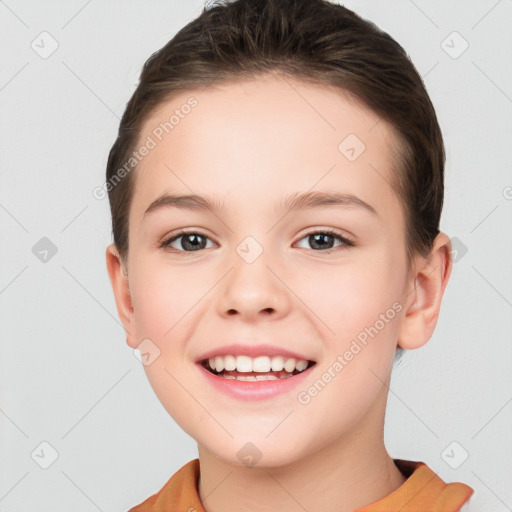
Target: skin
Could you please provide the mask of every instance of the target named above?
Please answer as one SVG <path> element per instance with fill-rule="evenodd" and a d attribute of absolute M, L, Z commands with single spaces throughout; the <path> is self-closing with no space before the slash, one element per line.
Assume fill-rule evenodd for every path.
<path fill-rule="evenodd" d="M 278 510 L 340 512 L 366 506 L 389 495 L 405 482 L 383 444 L 383 426 L 393 358 L 397 345 L 410 350 L 423 346 L 433 334 L 452 264 L 450 239 L 440 232 L 428 257 L 416 257 L 411 275 L 407 271 L 404 207 L 392 188 L 393 152 L 398 143 L 391 126 L 340 90 L 267 75 L 256 80 L 228 83 L 219 87 L 182 93 L 160 106 L 145 123 L 139 139 L 143 140 L 193 94 L 199 104 L 139 164 L 129 218 L 129 251 L 127 261 L 121 262 L 115 244 L 106 248 L 107 267 L 129 347 L 135 348 L 148 337 L 161 352 L 152 364 L 144 367 L 152 387 L 169 414 L 198 444 L 200 467 L 198 490 L 206 512 Z M 296 350 L 318 363 L 301 388 L 263 401 L 243 401 L 220 394 L 205 382 L 193 360 L 211 348 L 245 340 L 256 340 Z M 298 403 L 297 394 L 313 385 L 365 327 L 373 324 L 397 301 L 403 308 L 308 404 Z M 348 192 L 371 204 L 377 215 L 355 205 L 329 206 L 290 213 L 280 209 L 280 201 L 289 194 L 311 190 Z M 143 216 L 149 205 L 163 193 L 212 195 L 226 204 L 217 212 L 164 208 Z M 178 238 L 171 246 L 180 254 L 158 246 L 161 241 L 182 228 L 193 228 L 208 237 L 207 248 L 194 252 Z M 336 238 L 329 254 L 306 235 L 320 232 L 327 227 L 356 242 L 354 247 L 341 246 Z M 355 161 L 349 161 L 337 147 L 350 132 L 357 135 L 367 148 Z M 254 236 L 264 252 L 250 265 L 235 250 L 246 236 Z M 261 458 L 253 468 L 243 464 L 236 454 L 250 441 L 261 451 Z"/>

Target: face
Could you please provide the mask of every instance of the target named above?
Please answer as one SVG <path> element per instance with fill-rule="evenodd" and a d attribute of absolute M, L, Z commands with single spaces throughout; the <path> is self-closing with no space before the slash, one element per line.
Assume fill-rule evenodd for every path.
<path fill-rule="evenodd" d="M 144 342 L 152 362 L 143 367 L 157 396 L 175 421 L 202 446 L 226 461 L 239 465 L 238 451 L 251 441 L 261 453 L 261 464 L 285 464 L 307 455 L 353 431 L 372 410 L 381 405 L 408 296 L 404 213 L 391 185 L 395 168 L 393 153 L 397 143 L 391 126 L 341 91 L 277 77 L 268 77 L 182 94 L 163 104 L 146 122 L 139 139 L 156 143 L 138 166 L 129 222 L 128 284 L 133 308 L 126 323 L 130 347 Z M 264 344 L 291 351 L 316 363 L 283 391 L 268 397 L 240 398 L 215 387 L 210 376 L 196 361 L 200 356 L 231 344 L 252 345 Z M 160 200 L 165 195 L 200 195 L 212 203 L 206 208 L 189 208 L 191 202 Z M 162 132 L 162 126 L 178 108 L 181 116 L 169 133 Z M 293 206 L 290 201 L 305 193 L 315 193 L 316 201 L 303 201 Z M 352 200 L 325 202 L 321 194 L 344 195 Z M 192 95 L 198 103 L 192 108 L 182 108 Z M 223 379 L 224 388 L 235 381 Z"/>

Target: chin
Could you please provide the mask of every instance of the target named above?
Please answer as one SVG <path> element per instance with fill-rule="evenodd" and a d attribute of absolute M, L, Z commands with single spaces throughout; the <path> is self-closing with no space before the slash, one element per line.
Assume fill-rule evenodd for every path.
<path fill-rule="evenodd" d="M 253 437 L 252 441 L 247 440 L 247 435 L 245 440 L 239 443 L 234 440 L 230 440 L 221 447 L 218 442 L 210 446 L 203 444 L 200 452 L 206 450 L 226 464 L 249 468 L 256 467 L 261 469 L 281 467 L 295 463 L 299 459 L 306 455 L 299 453 L 295 450 L 296 444 L 291 442 L 289 446 L 276 439 L 276 443 L 264 436 L 259 440 Z"/>

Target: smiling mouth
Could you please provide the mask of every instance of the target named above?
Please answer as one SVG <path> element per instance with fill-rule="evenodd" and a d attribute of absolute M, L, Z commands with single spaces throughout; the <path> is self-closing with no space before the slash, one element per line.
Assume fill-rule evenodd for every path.
<path fill-rule="evenodd" d="M 286 379 L 305 372 L 317 363 L 313 361 L 308 361 L 307 367 L 303 370 L 298 370 L 296 369 L 292 372 L 288 372 L 284 369 L 280 371 L 256 372 L 242 372 L 235 370 L 230 371 L 224 370 L 218 372 L 209 366 L 208 360 L 202 360 L 199 364 L 209 372 L 216 376 L 227 379 L 234 379 L 242 381 L 254 381 L 275 380 Z"/>

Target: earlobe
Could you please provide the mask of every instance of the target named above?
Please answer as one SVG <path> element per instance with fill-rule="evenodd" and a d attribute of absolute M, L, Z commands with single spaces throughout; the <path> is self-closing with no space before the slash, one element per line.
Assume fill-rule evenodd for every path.
<path fill-rule="evenodd" d="M 134 349 L 137 345 L 135 333 L 134 312 L 133 305 L 130 293 L 128 278 L 125 267 L 122 262 L 117 248 L 114 244 L 110 244 L 106 250 L 106 265 L 113 291 L 119 317 L 122 323 L 126 333 L 127 344 Z"/>
<path fill-rule="evenodd" d="M 404 314 L 400 328 L 398 340 L 398 346 L 409 350 L 419 348 L 427 343 L 431 337 L 437 323 L 443 295 L 451 273 L 452 263 L 451 241 L 445 233 L 439 233 L 435 239 L 430 253 L 427 258 L 419 257 L 416 263 L 414 275 L 409 286 L 409 291 L 405 301 L 408 305 Z"/>

